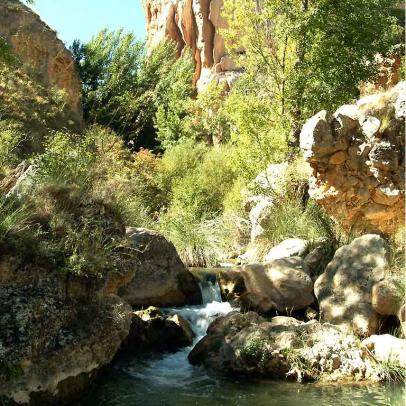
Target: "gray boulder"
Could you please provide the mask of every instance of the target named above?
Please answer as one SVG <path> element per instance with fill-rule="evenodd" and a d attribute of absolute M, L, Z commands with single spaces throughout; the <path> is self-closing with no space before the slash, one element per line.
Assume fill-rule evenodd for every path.
<path fill-rule="evenodd" d="M 337 250 L 332 261 L 328 265 L 325 271 L 315 282 L 314 289 L 320 307 L 321 319 L 340 326 L 344 331 L 352 331 L 365 336 L 378 332 L 380 317 L 372 305 L 372 287 L 384 277 L 384 268 L 387 263 L 388 247 L 384 239 L 377 235 L 369 234 L 355 239 L 348 245 L 343 246 Z"/>
<path fill-rule="evenodd" d="M 126 232 L 129 242 L 131 251 L 138 262 L 135 268 L 132 279 L 124 286 L 120 288 L 118 294 L 127 302 L 133 306 L 156 306 L 160 307 L 179 306 L 190 304 L 202 304 L 202 297 L 198 283 L 191 273 L 182 262 L 173 244 L 160 234 L 156 232 L 140 228 L 128 228 Z"/>

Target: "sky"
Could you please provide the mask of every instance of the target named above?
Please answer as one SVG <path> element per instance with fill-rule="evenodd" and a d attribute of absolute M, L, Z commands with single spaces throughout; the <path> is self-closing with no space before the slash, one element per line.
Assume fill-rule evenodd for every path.
<path fill-rule="evenodd" d="M 57 32 L 58 37 L 68 45 L 72 43 L 74 39 L 80 39 L 83 43 L 89 40 L 103 28 L 116 29 L 123 28 L 127 31 L 131 31 L 135 33 L 138 39 L 144 39 L 146 35 L 144 12 L 142 7 L 141 0 L 35 0 L 35 4 L 33 8 L 48 25 Z"/>

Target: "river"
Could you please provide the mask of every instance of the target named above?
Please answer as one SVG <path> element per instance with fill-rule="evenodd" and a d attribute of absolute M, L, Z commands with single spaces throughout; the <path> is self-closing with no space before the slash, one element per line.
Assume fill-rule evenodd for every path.
<path fill-rule="evenodd" d="M 121 358 L 102 374 L 96 385 L 80 406 L 274 406 L 316 406 L 384 405 L 404 406 L 406 398 L 406 389 L 401 385 L 382 384 L 342 385 L 299 384 L 280 381 L 240 379 L 231 379 L 220 376 L 209 375 L 203 367 L 195 367 L 188 364 L 187 356 L 192 347 L 188 347 L 172 354 L 162 354 L 150 357 L 131 356 L 127 355 Z M 195 343 L 205 335 L 208 325 L 218 316 L 229 312 L 233 309 L 228 302 L 222 302 L 218 285 L 207 282 L 202 287 L 204 305 L 173 309 L 165 309 L 166 312 L 180 314 L 189 321 L 196 335 Z"/>

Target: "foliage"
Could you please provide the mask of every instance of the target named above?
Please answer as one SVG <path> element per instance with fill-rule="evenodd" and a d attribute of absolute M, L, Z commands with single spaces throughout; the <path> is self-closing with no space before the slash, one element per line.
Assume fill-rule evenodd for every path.
<path fill-rule="evenodd" d="M 382 381 L 389 382 L 404 382 L 406 378 L 406 368 L 400 366 L 398 362 L 390 359 L 389 361 L 378 362 L 377 367 L 378 373 Z"/>
<path fill-rule="evenodd" d="M 213 81 L 209 85 L 205 91 L 201 91 L 195 99 L 190 99 L 187 103 L 187 115 L 183 121 L 182 130 L 186 137 L 213 144 L 225 143 L 229 141 L 230 133 L 230 121 L 225 110 L 226 93 L 223 85 L 217 83 Z"/>
<path fill-rule="evenodd" d="M 37 151 L 41 149 L 44 136 L 50 129 L 69 128 L 75 128 L 75 123 L 70 120 L 69 112 L 66 109 L 66 97 L 65 92 L 55 87 L 51 87 L 47 84 L 42 83 L 35 75 L 27 72 L 15 66 L 0 62 L 0 131 L 12 131 L 16 137 L 15 140 L 11 140 L 13 152 L 19 146 L 27 152 Z M 11 147 L 10 140 L 5 142 Z M 2 136 L 8 137 L 7 133 Z"/>
<path fill-rule="evenodd" d="M 358 85 L 363 81 L 373 80 L 376 76 L 378 67 L 375 56 L 378 52 L 385 56 L 391 52 L 393 46 L 400 41 L 400 30 L 396 19 L 391 14 L 397 0 L 345 0 L 338 3 L 330 0 L 308 1 L 265 0 L 261 2 L 238 0 L 225 0 L 224 13 L 229 23 L 229 28 L 223 32 L 231 51 L 236 50 L 234 57 L 238 58 L 240 65 L 246 68 L 249 79 L 249 87 L 241 93 L 252 93 L 252 87 L 256 88 L 265 104 L 272 105 L 276 114 L 273 119 L 277 121 L 284 119 L 291 122 L 290 126 L 286 127 L 285 136 L 289 136 L 289 127 L 294 130 L 296 139 L 298 125 L 320 109 L 333 110 L 338 106 L 347 102 L 358 95 Z M 238 51 L 244 49 L 243 53 Z"/>
<path fill-rule="evenodd" d="M 29 225 L 29 219 L 30 217 L 28 207 L 26 204 L 21 204 L 13 198 L 7 198 L 1 195 L 0 200 L 0 247 L 4 245 L 7 239 L 8 239 L 12 236 L 15 236 L 22 233 L 26 230 Z"/>
<path fill-rule="evenodd" d="M 15 61 L 15 57 L 13 55 L 10 47 L 6 40 L 0 36 L 0 62 L 6 63 L 7 64 L 11 64 Z"/>
<path fill-rule="evenodd" d="M 94 127 L 87 132 L 82 138 L 65 132 L 54 133 L 47 140 L 44 152 L 34 160 L 35 169 L 29 187 L 21 190 L 21 200 L 12 205 L 5 204 L 0 207 L 0 234 L 10 249 L 16 250 L 24 261 L 33 261 L 60 271 L 89 276 L 96 276 L 108 271 L 119 269 L 129 259 L 121 254 L 126 245 L 124 232 L 128 217 L 136 218 L 141 222 L 134 225 L 147 225 L 140 213 L 142 206 L 131 205 L 129 201 L 132 197 L 131 180 L 137 174 L 132 172 L 134 162 L 132 154 L 125 148 L 121 139 L 111 132 Z"/>
<path fill-rule="evenodd" d="M 154 119 L 158 105 L 163 105 L 167 92 L 176 92 L 178 80 L 184 86 L 191 88 L 191 77 L 187 76 L 186 81 L 182 75 L 188 73 L 178 69 L 191 64 L 185 60 L 176 61 L 176 45 L 172 42 L 162 42 L 147 57 L 144 43 L 137 40 L 132 33 L 125 33 L 121 30 L 111 32 L 103 30 L 88 43 L 84 44 L 77 39 L 70 48 L 76 61 L 83 84 L 83 102 L 85 119 L 90 123 L 103 125 L 112 129 L 124 138 L 127 144 L 135 149 L 142 147 L 156 148 L 154 124 Z"/>
<path fill-rule="evenodd" d="M 236 179 L 235 173 L 229 162 L 230 149 L 226 147 L 209 148 L 202 144 L 187 140 L 166 151 L 162 158 L 158 174 L 165 202 L 159 217 L 158 229 L 174 243 L 184 261 L 189 265 L 198 266 L 214 265 L 221 259 L 225 258 L 231 247 L 236 226 L 235 218 L 231 220 L 231 213 L 224 215 L 224 203 L 229 191 Z"/>
<path fill-rule="evenodd" d="M 253 179 L 272 162 L 280 162 L 286 157 L 287 151 L 287 145 L 285 137 L 287 123 L 282 119 L 277 121 L 274 107 L 272 103 L 268 103 L 261 93 L 253 89 L 248 92 L 244 90 L 245 84 L 250 81 L 248 76 L 241 78 L 227 99 L 224 107 L 225 113 L 229 121 L 230 131 L 230 140 L 235 149 L 233 156 L 231 158 L 235 168 L 239 174 L 247 183 Z"/>
<path fill-rule="evenodd" d="M 188 103 L 190 99 L 194 94 L 192 86 L 192 81 L 194 70 L 190 54 L 188 54 L 184 57 L 179 59 L 173 64 L 173 68 L 166 75 L 162 77 L 157 86 L 156 91 L 156 100 L 157 112 L 155 120 L 155 125 L 157 129 L 157 137 L 164 149 L 166 149 L 185 139 L 185 135 L 183 129 L 183 122 L 188 113 Z M 196 134 L 192 133 L 186 134 L 196 139 Z"/>
<path fill-rule="evenodd" d="M 187 266 L 194 267 L 212 267 L 217 266 L 220 259 L 226 258 L 226 254 L 230 249 L 229 245 L 230 235 L 233 231 L 232 225 L 226 222 L 222 217 L 208 218 L 199 218 L 192 212 L 174 208 L 161 216 L 158 225 L 158 230 L 164 234 L 175 246 L 182 260 Z"/>
<path fill-rule="evenodd" d="M 220 214 L 223 208 L 223 202 L 229 187 L 235 181 L 235 174 L 228 162 L 227 155 L 228 151 L 225 147 L 221 148 L 208 149 L 199 165 L 173 184 L 171 205 L 181 210 L 187 210 L 195 214 L 198 218 L 211 217 Z"/>
<path fill-rule="evenodd" d="M 23 145 L 27 140 L 28 137 L 24 130 L 23 126 L 19 123 L 11 120 L 0 121 L 0 172 L 8 168 L 16 165 L 19 161 L 20 151 Z"/>
<path fill-rule="evenodd" d="M 68 133 L 60 132 L 56 132 L 49 135 L 44 148 L 44 153 L 39 156 L 35 161 L 36 171 L 36 180 L 41 183 L 74 184 L 84 187 L 89 187 L 91 180 L 91 176 L 90 167 L 95 157 L 92 153 L 91 148 L 92 139 L 88 136 L 81 139 L 75 139 L 76 136 Z"/>

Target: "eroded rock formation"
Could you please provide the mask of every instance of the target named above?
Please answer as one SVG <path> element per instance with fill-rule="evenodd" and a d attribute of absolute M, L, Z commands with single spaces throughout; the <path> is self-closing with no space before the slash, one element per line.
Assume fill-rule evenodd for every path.
<path fill-rule="evenodd" d="M 62 41 L 57 38 L 56 33 L 41 20 L 40 17 L 29 8 L 17 0 L 2 0 L 0 3 L 0 36 L 11 46 L 12 50 L 19 59 L 22 65 L 34 70 L 41 78 L 44 82 L 55 86 L 65 92 L 67 97 L 67 104 L 74 120 L 81 121 L 81 85 L 79 77 L 75 67 L 74 60 Z"/>
<path fill-rule="evenodd" d="M 0 253 L 0 400 L 7 399 L 23 404 L 69 404 L 79 397 L 97 375 L 100 368 L 108 364 L 123 346 L 132 350 L 171 350 L 192 344 L 193 334 L 187 322 L 178 315 L 168 316 L 147 312 L 135 312 L 125 299 L 135 299 L 135 304 L 145 308 L 155 303 L 183 305 L 187 303 L 201 303 L 201 294 L 197 283 L 181 262 L 175 249 L 165 238 L 156 233 L 139 230 L 136 238 L 133 231 L 129 237 L 133 239 L 134 245 L 127 247 L 126 255 L 122 255 L 120 271 L 107 271 L 97 276 L 84 276 L 67 273 L 24 260 L 15 255 Z M 126 294 L 124 298 L 119 295 L 123 290 Z"/>
<path fill-rule="evenodd" d="M 136 256 L 138 263 L 133 275 L 126 286 L 122 287 L 119 291 L 119 295 L 126 301 L 133 306 L 145 306 L 145 304 L 162 307 L 175 306 L 181 306 L 187 304 L 202 304 L 202 299 L 200 289 L 196 280 L 181 261 L 173 244 L 167 240 L 160 234 L 146 229 L 129 227 L 127 231 L 128 238 L 131 242 L 133 253 Z"/>
<path fill-rule="evenodd" d="M 388 246 L 384 239 L 377 235 L 370 234 L 354 239 L 351 244 L 340 247 L 336 252 L 333 259 L 328 265 L 325 271 L 315 282 L 314 289 L 320 308 L 321 320 L 337 325 L 346 332 L 354 332 L 364 336 L 378 333 L 381 317 L 377 311 L 377 300 L 373 298 L 373 291 L 377 289 L 385 278 L 385 270 L 388 258 Z"/>
<path fill-rule="evenodd" d="M 227 53 L 224 41 L 219 31 L 227 27 L 227 21 L 221 16 L 222 0 L 143 0 L 146 15 L 149 47 L 153 47 L 166 38 L 174 40 L 178 45 L 179 56 L 185 48 L 191 49 L 196 68 L 194 80 L 199 90 L 204 88 L 212 81 L 225 82 L 230 88 L 238 75 L 236 65 Z"/>
<path fill-rule="evenodd" d="M 310 196 L 320 204 L 347 229 L 361 229 L 366 231 L 392 233 L 404 221 L 405 167 L 405 143 L 404 139 L 406 108 L 406 82 L 400 82 L 397 86 L 386 92 L 360 99 L 356 104 L 342 106 L 333 115 L 324 110 L 307 121 L 302 130 L 300 142 L 305 158 L 310 164 L 313 170 L 309 192 Z"/>
<path fill-rule="evenodd" d="M 226 316 L 217 318 L 209 327 L 206 335 L 194 348 L 189 355 L 189 361 L 194 365 L 202 364 L 211 369 L 230 374 L 241 374 L 255 376 L 260 375 L 275 378 L 289 378 L 297 380 L 346 381 L 377 380 L 381 379 L 379 368 L 364 346 L 364 349 L 356 337 L 344 334 L 334 326 L 330 324 L 322 324 L 314 320 L 304 323 L 290 317 L 274 317 L 269 322 L 252 311 L 244 314 L 233 312 Z"/>

